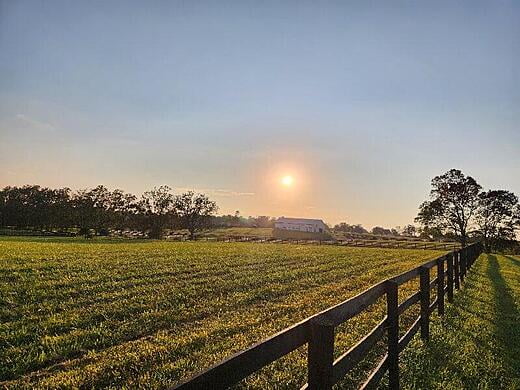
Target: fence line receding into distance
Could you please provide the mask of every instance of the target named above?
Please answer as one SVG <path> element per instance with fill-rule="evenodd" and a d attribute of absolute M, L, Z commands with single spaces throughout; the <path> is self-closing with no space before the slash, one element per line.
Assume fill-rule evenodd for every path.
<path fill-rule="evenodd" d="M 253 373 L 304 345 L 308 345 L 307 365 L 308 381 L 302 388 L 313 390 L 331 389 L 333 385 L 337 383 L 367 355 L 377 342 L 387 335 L 386 353 L 362 385 L 361 389 L 374 388 L 387 371 L 390 389 L 399 389 L 399 354 L 407 345 L 419 330 L 423 340 L 429 340 L 430 315 L 436 308 L 439 315 L 444 315 L 445 296 L 448 302 L 453 302 L 453 290 L 459 288 L 468 271 L 483 250 L 479 242 L 423 264 L 418 267 L 378 283 L 356 296 L 327 309 L 296 324 L 253 346 L 205 370 L 173 387 L 180 390 L 197 389 L 224 389 L 236 384 Z M 334 331 L 336 327 L 359 314 L 386 294 L 386 317 L 362 339 L 340 357 L 334 360 Z M 415 303 L 420 303 L 420 314 L 408 330 L 399 339 L 399 316 Z M 420 289 L 399 304 L 398 298 L 399 286 L 417 277 L 420 281 Z M 437 293 L 436 299 L 430 304 L 430 291 L 436 287 Z M 437 277 L 430 281 L 430 269 L 437 267 Z"/>
<path fill-rule="evenodd" d="M 418 241 L 402 240 L 381 240 L 359 239 L 320 240 L 312 239 L 298 239 L 266 237 L 234 236 L 225 236 L 221 237 L 203 237 L 198 239 L 199 241 L 232 242 L 276 243 L 287 244 L 298 244 L 303 245 L 307 244 L 330 245 L 381 248 L 412 249 L 447 250 L 456 250 L 461 248 L 460 244 L 455 242 Z M 173 237 L 169 239 L 176 241 L 186 241 L 189 239 L 182 237 Z"/>

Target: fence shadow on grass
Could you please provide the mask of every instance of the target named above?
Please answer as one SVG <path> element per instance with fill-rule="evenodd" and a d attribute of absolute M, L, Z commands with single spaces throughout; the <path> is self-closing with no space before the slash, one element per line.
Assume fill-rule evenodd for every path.
<path fill-rule="evenodd" d="M 489 277 L 493 284 L 495 301 L 495 322 L 497 340 L 500 345 L 498 345 L 503 354 L 504 362 L 510 366 L 514 372 L 520 373 L 520 312 L 515 302 L 514 296 L 506 281 L 502 275 L 499 262 L 495 255 L 489 255 L 487 272 Z M 513 264 L 520 266 L 520 261 L 506 256 L 504 259 L 511 260 Z"/>
<path fill-rule="evenodd" d="M 514 265 L 520 267 L 520 260 L 515 258 L 511 256 L 504 256 Z"/>
<path fill-rule="evenodd" d="M 512 291 L 501 271 L 501 265 L 505 264 L 506 258 L 483 254 L 469 274 L 464 287 L 455 298 L 453 305 L 448 305 L 445 317 L 438 320 L 432 328 L 432 336 L 429 342 L 424 343 L 420 340 L 415 341 L 415 347 L 407 350 L 402 360 L 403 370 L 403 389 L 474 389 L 481 388 L 504 389 L 516 389 L 520 381 L 520 316 Z M 520 261 L 516 260 L 515 265 L 520 265 Z"/>

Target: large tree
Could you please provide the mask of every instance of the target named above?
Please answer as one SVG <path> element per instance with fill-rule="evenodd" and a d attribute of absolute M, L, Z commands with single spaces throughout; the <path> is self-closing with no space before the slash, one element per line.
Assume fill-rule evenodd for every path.
<path fill-rule="evenodd" d="M 415 220 L 427 229 L 436 228 L 445 233 L 451 233 L 455 235 L 464 247 L 467 243 L 468 233 L 470 227 L 474 216 L 479 206 L 479 194 L 482 187 L 470 176 L 464 175 L 460 170 L 452 169 L 442 175 L 436 177 L 431 181 L 432 188 L 430 194 L 430 200 L 422 203 L 419 208 L 419 213 Z"/>
<path fill-rule="evenodd" d="M 518 198 L 514 193 L 504 190 L 490 190 L 486 192 L 482 192 L 479 196 L 479 207 L 476 218 L 480 234 L 484 240 L 484 244 L 487 251 L 504 243 L 515 239 L 516 235 L 515 230 L 519 228 L 520 220 L 520 207 L 518 202 Z"/>
<path fill-rule="evenodd" d="M 170 187 L 164 185 L 159 187 L 155 187 L 151 190 L 144 193 L 143 194 L 139 203 L 139 208 L 142 215 L 145 229 L 148 230 L 149 237 L 158 239 L 163 238 L 164 230 L 167 226 L 172 224 L 172 221 L 175 216 L 175 198 Z"/>
<path fill-rule="evenodd" d="M 123 191 L 119 189 L 114 189 L 109 195 L 107 204 L 110 222 L 110 227 L 115 229 L 122 230 L 132 225 L 134 220 L 134 216 L 138 210 L 137 197 L 134 195 Z"/>
<path fill-rule="evenodd" d="M 187 192 L 179 195 L 175 198 L 175 210 L 182 227 L 186 229 L 190 232 L 190 239 L 194 239 L 196 230 L 201 230 L 209 226 L 211 217 L 218 211 L 217 204 L 209 199 L 205 194 L 196 193 L 192 191 Z"/>

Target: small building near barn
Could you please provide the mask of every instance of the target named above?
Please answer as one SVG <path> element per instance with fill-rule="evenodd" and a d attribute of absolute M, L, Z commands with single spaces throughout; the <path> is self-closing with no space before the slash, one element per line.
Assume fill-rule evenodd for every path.
<path fill-rule="evenodd" d="M 289 218 L 281 217 L 276 220 L 274 225 L 275 229 L 294 231 L 306 232 L 313 233 L 325 233 L 327 228 L 324 222 L 320 219 Z"/>

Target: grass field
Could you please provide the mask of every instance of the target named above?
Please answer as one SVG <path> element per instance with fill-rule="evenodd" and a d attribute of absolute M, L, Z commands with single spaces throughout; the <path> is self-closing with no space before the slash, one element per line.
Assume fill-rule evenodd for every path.
<path fill-rule="evenodd" d="M 231 227 L 229 228 L 218 228 L 205 231 L 201 232 L 199 235 L 204 238 L 207 237 L 224 238 L 238 236 L 242 237 L 259 238 L 273 238 L 273 228 L 258 228 L 236 227 Z"/>
<path fill-rule="evenodd" d="M 511 256 L 489 255 L 484 254 L 475 263 L 469 274 L 463 289 L 456 295 L 453 305 L 448 305 L 444 320 L 433 320 L 430 340 L 426 345 L 417 339 L 405 350 L 401 360 L 403 383 L 403 387 L 413 389 L 520 389 L 520 259 Z"/>
<path fill-rule="evenodd" d="M 340 247 L 333 246 L 233 243 L 127 241 L 60 239 L 0 238 L 0 378 L 4 387 L 15 388 L 83 387 L 150 388 L 167 386 L 312 314 L 352 296 L 391 275 L 397 274 L 443 253 L 438 251 Z M 293 388 L 305 382 L 305 350 L 300 349 L 247 379 L 239 388 Z M 382 319 L 384 306 L 383 302 L 339 328 L 337 334 L 337 355 L 343 352 Z M 365 375 L 370 362 L 366 362 L 341 385 L 350 388 Z M 402 298 L 417 286 L 404 286 Z"/>

